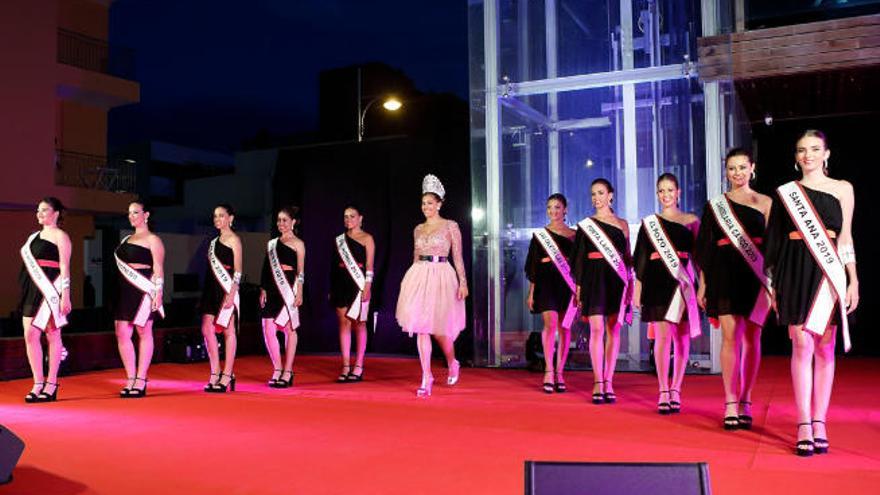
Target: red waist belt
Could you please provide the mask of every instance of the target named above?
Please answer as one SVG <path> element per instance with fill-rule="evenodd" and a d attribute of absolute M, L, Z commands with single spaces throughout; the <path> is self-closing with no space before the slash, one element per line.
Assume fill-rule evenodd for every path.
<path fill-rule="evenodd" d="M 652 260 L 657 260 L 661 259 L 659 253 L 655 252 L 652 252 L 650 256 L 651 261 Z M 689 258 L 689 253 L 687 252 L 677 252 L 679 258 L 685 259 Z"/>
<path fill-rule="evenodd" d="M 53 268 L 60 268 L 60 266 L 59 261 L 49 260 L 38 259 L 37 264 L 42 267 Z"/>
<path fill-rule="evenodd" d="M 788 235 L 789 239 L 794 240 L 803 240 L 803 237 L 800 231 L 791 231 Z M 836 238 L 836 234 L 834 231 L 826 230 L 828 237 L 832 239 Z"/>
<path fill-rule="evenodd" d="M 338 266 L 342 268 L 346 268 L 346 266 L 344 263 L 340 262 L 339 264 L 338 262 Z M 363 268 L 363 264 L 361 263 L 357 263 L 357 266 Z"/>

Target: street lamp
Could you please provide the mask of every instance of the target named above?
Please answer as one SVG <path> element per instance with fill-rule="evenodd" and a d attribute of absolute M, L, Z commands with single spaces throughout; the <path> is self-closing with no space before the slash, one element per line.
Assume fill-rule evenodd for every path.
<path fill-rule="evenodd" d="M 362 142 L 365 129 L 365 118 L 368 111 L 374 103 L 380 100 L 384 100 L 382 105 L 385 110 L 390 111 L 398 111 L 402 106 L 402 102 L 394 97 L 389 97 L 385 98 L 381 97 L 376 97 L 369 101 L 361 111 L 359 106 L 358 119 L 358 128 L 357 138 L 358 142 Z"/>

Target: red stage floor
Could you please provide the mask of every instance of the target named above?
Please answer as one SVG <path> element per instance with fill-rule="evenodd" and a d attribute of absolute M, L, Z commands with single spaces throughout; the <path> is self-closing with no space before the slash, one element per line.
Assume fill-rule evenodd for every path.
<path fill-rule="evenodd" d="M 616 381 L 619 404 L 596 406 L 589 403 L 591 373 L 568 372 L 569 393 L 549 396 L 538 391 L 541 375 L 518 370 L 464 369 L 458 387 L 437 386 L 430 400 L 417 400 L 418 363 L 415 359 L 368 358 L 365 383 L 332 384 L 338 370 L 337 358 L 308 356 L 298 359 L 296 388 L 275 391 L 262 384 L 271 370 L 266 358 L 246 357 L 238 363 L 239 391 L 221 396 L 200 392 L 208 373 L 206 365 L 157 364 L 152 371 L 148 398 L 137 400 L 117 399 L 121 370 L 110 370 L 64 378 L 58 403 L 33 405 L 22 402 L 30 381 L 0 382 L 0 422 L 23 438 L 28 445 L 10 486 L 0 487 L 0 494 L 305 494 L 522 493 L 524 460 L 607 461 L 708 461 L 713 494 L 812 493 L 880 493 L 880 360 L 841 358 L 829 424 L 831 454 L 801 459 L 792 454 L 795 421 L 787 359 L 765 359 L 755 397 L 755 430 L 724 432 L 720 427 L 722 403 L 720 376 L 689 376 L 685 382 L 683 414 L 665 417 L 655 414 L 656 388 L 652 375 L 622 373 Z M 445 369 L 437 369 L 437 383 L 445 382 Z"/>

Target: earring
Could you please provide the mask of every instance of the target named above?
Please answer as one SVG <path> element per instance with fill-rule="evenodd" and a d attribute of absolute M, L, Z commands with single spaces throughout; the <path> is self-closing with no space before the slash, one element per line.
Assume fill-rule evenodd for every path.
<path fill-rule="evenodd" d="M 828 175 L 828 168 L 829 170 L 828 160 L 826 159 L 824 160 L 823 169 L 825 175 Z"/>
<path fill-rule="evenodd" d="M 796 171 L 800 171 L 800 169 L 796 161 L 794 164 L 794 170 Z"/>
<path fill-rule="evenodd" d="M 751 180 L 754 181 L 756 180 L 756 172 L 753 170 L 751 174 Z"/>

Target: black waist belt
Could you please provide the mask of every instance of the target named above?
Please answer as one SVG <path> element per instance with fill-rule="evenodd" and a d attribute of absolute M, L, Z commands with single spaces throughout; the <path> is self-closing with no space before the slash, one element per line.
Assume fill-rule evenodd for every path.
<path fill-rule="evenodd" d="M 418 257 L 419 261 L 444 262 L 448 260 L 447 256 L 425 255 L 421 255 Z"/>

